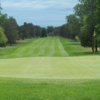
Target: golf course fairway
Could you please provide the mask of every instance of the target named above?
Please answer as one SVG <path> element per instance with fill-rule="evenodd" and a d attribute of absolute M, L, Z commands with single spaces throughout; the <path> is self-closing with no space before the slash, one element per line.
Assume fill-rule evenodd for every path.
<path fill-rule="evenodd" d="M 81 47 L 79 42 L 72 41 L 67 39 L 56 37 L 49 37 L 47 38 L 39 38 L 28 40 L 21 41 L 20 43 L 14 46 L 10 47 L 9 46 L 5 48 L 0 48 L 0 100 L 100 100 L 100 94 L 99 96 L 100 88 L 100 57 L 99 55 L 91 54 L 91 53 L 90 49 Z"/>

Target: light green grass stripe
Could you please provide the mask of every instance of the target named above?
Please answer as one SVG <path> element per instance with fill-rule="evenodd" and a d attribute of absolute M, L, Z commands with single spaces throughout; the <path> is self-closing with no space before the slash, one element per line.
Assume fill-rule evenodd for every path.
<path fill-rule="evenodd" d="M 33 51 L 35 50 L 33 49 L 37 46 L 35 45 L 41 43 L 42 39 L 32 39 L 34 40 L 29 43 L 19 48 L 17 48 L 15 52 L 9 55 L 11 56 L 14 57 L 12 56 L 20 57 L 27 56 L 25 57 L 30 56 L 31 56 Z"/>
<path fill-rule="evenodd" d="M 61 56 L 66 57 L 64 56 L 68 56 L 68 52 L 66 51 L 65 50 L 59 38 L 57 38 L 57 43 L 60 43 L 56 46 L 58 46 L 58 49 L 61 55 Z"/>
<path fill-rule="evenodd" d="M 75 56 L 87 55 L 87 54 L 89 55 L 91 51 L 82 47 L 81 47 L 79 43 L 74 41 L 71 41 L 67 39 L 56 37 L 47 37 L 45 38 L 36 38 L 34 39 L 21 41 L 20 44 L 15 45 L 15 46 L 3 48 L 0 48 L 0 58 L 14 58 L 19 57 L 17 58 L 26 57 L 60 57 Z"/>
<path fill-rule="evenodd" d="M 41 79 L 100 79 L 100 57 L 98 56 L 87 56 L 85 57 L 67 57 L 63 58 L 55 57 L 54 58 L 50 57 L 44 57 L 28 58 L 10 59 L 1 59 L 0 62 L 0 76 L 5 77 L 9 77 L 24 78 Z"/>

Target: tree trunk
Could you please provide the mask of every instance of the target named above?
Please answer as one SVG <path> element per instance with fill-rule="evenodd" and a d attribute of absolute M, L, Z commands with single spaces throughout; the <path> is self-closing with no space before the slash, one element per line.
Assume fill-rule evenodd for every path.
<path fill-rule="evenodd" d="M 95 52 L 98 52 L 98 47 L 96 45 L 95 50 Z"/>
<path fill-rule="evenodd" d="M 95 49 L 96 48 L 92 47 L 92 52 L 95 53 Z"/>

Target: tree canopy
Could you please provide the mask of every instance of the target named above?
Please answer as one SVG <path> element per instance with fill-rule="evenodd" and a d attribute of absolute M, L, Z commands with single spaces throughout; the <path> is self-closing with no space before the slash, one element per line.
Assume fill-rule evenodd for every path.
<path fill-rule="evenodd" d="M 0 46 L 6 46 L 6 44 L 8 40 L 6 36 L 5 35 L 4 30 L 1 26 L 0 29 Z"/>

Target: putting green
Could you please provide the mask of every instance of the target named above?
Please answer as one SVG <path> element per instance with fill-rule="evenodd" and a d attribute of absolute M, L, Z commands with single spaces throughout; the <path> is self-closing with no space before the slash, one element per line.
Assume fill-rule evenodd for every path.
<path fill-rule="evenodd" d="M 7 59 L 1 59 L 0 62 L 0 77 L 7 77 L 20 78 L 24 78 L 41 79 L 100 79 L 100 57 L 98 56 L 86 56 L 82 57 L 65 57 L 61 58 L 57 57 L 51 58 L 53 57 L 38 57 L 34 58 L 34 57 L 27 58 L 23 58 Z"/>

